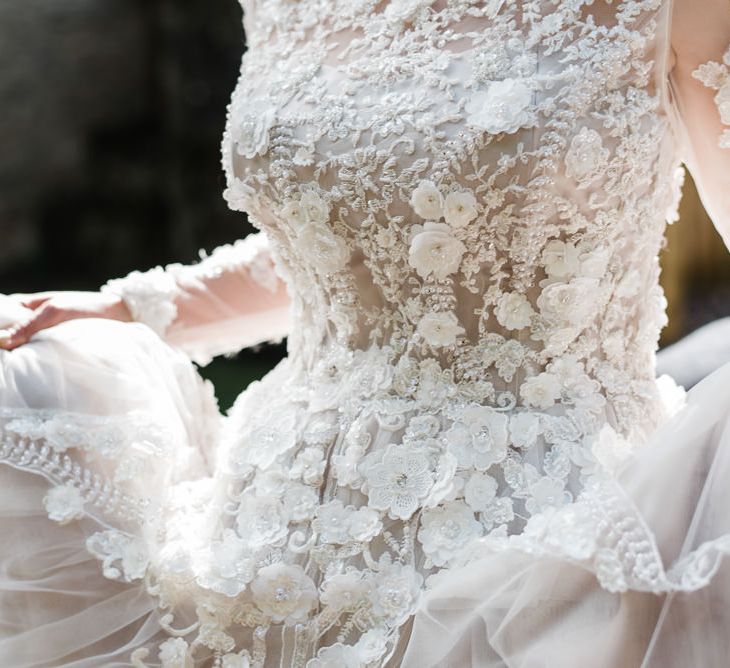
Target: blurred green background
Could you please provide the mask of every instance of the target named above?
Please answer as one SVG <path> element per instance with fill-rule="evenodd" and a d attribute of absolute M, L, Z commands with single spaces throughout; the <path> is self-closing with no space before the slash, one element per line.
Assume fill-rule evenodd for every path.
<path fill-rule="evenodd" d="M 0 293 L 53 289 L 95 289 L 109 278 L 162 263 L 195 261 L 200 248 L 210 249 L 251 232 L 244 215 L 228 211 L 220 195 L 224 187 L 219 150 L 228 99 L 235 84 L 244 43 L 240 6 L 231 0 L 0 0 Z M 663 279 L 670 303 L 670 326 L 664 331 L 665 344 L 706 322 L 730 314 L 730 263 L 688 180 L 681 221 L 670 229 Z M 223 409 L 253 379 L 259 377 L 284 355 L 284 346 L 268 345 L 215 361 L 202 372 L 215 383 Z"/>

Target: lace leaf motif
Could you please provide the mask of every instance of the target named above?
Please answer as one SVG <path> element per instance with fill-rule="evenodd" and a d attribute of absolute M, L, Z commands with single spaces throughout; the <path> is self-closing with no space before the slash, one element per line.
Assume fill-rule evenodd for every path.
<path fill-rule="evenodd" d="M 717 91 L 714 98 L 723 125 L 730 126 L 730 47 L 728 47 L 721 62 L 710 61 L 701 65 L 691 75 L 705 86 Z M 721 133 L 719 144 L 720 148 L 730 149 L 730 127 Z"/>

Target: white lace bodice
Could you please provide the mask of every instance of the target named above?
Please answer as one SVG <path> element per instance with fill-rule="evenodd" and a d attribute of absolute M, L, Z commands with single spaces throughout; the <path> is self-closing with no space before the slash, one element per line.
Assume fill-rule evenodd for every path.
<path fill-rule="evenodd" d="M 435 360 L 464 394 L 494 407 L 517 406 L 545 410 L 558 403 L 595 410 L 606 401 L 621 432 L 656 418 L 653 356 L 664 314 L 657 259 L 667 215 L 671 217 L 678 194 L 676 153 L 665 110 L 664 69 L 666 44 L 657 40 L 667 4 L 657 1 L 620 3 L 550 2 L 341 2 L 316 2 L 258 2 L 246 7 L 251 44 L 231 106 L 223 148 L 230 206 L 248 211 L 271 239 L 295 300 L 299 335 L 290 342 L 290 353 L 313 361 L 330 345 L 349 348 L 388 347 L 399 385 L 415 387 L 423 365 Z"/>

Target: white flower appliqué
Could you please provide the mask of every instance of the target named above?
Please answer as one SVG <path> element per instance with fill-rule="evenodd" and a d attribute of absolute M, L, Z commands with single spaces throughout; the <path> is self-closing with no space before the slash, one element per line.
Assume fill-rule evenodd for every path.
<path fill-rule="evenodd" d="M 458 322 L 456 315 L 452 312 L 432 312 L 424 315 L 418 325 L 417 331 L 424 339 L 428 344 L 436 347 L 449 346 L 455 343 L 457 336 L 464 334 L 465 330 Z"/>
<path fill-rule="evenodd" d="M 392 626 L 401 624 L 411 613 L 417 605 L 420 595 L 420 589 L 423 582 L 423 576 L 415 570 L 412 566 L 390 561 L 387 554 L 379 560 L 379 571 L 371 578 L 369 583 L 371 587 L 369 596 L 372 606 L 372 612 Z"/>
<path fill-rule="evenodd" d="M 358 541 L 365 542 L 373 538 L 382 528 L 382 523 L 379 514 L 373 509 L 366 507 L 357 509 L 353 506 L 344 506 L 340 500 L 336 499 L 319 507 L 312 526 L 319 534 L 322 542 L 334 544 L 344 544 L 350 541 Z"/>
<path fill-rule="evenodd" d="M 305 484 L 320 484 L 326 465 L 322 450 L 315 447 L 308 447 L 298 454 L 293 463 L 290 470 L 291 477 L 296 478 L 301 478 Z"/>
<path fill-rule="evenodd" d="M 570 501 L 570 494 L 564 490 L 564 482 L 547 476 L 540 478 L 530 485 L 530 492 L 531 498 L 527 501 L 526 506 L 531 513 L 538 513 L 550 508 L 560 507 Z"/>
<path fill-rule="evenodd" d="M 286 200 L 279 211 L 282 217 L 297 234 L 299 246 L 302 252 L 310 258 L 312 265 L 321 274 L 336 273 L 344 268 L 350 256 L 350 251 L 345 240 L 334 233 L 330 227 L 330 206 L 318 192 L 309 191 L 302 194 L 300 198 Z"/>
<path fill-rule="evenodd" d="M 288 522 L 281 499 L 275 496 L 255 496 L 251 494 L 246 494 L 241 501 L 237 518 L 237 527 L 239 535 L 245 539 L 252 547 L 262 547 L 276 543 L 286 535 Z"/>
<path fill-rule="evenodd" d="M 350 256 L 350 252 L 344 239 L 333 234 L 326 226 L 310 224 L 304 227 L 300 233 L 299 238 L 303 252 L 308 252 L 313 259 L 313 264 L 321 274 L 336 273 L 344 268 Z"/>
<path fill-rule="evenodd" d="M 499 299 L 495 311 L 495 315 L 499 323 L 507 329 L 512 330 L 518 330 L 527 327 L 531 324 L 531 320 L 535 312 L 527 299 L 523 294 L 517 293 L 503 293 Z"/>
<path fill-rule="evenodd" d="M 455 228 L 463 227 L 476 218 L 478 213 L 477 206 L 477 201 L 473 193 L 469 191 L 464 190 L 451 192 L 446 196 L 444 204 L 444 216 L 446 223 Z"/>
<path fill-rule="evenodd" d="M 44 506 L 50 519 L 62 524 L 66 524 L 76 519 L 80 519 L 84 514 L 84 499 L 79 490 L 71 484 L 56 486 L 48 491 L 43 500 Z"/>
<path fill-rule="evenodd" d="M 459 269 L 463 255 L 466 249 L 463 243 L 454 237 L 450 226 L 442 223 L 427 222 L 423 225 L 417 225 L 413 227 L 413 235 L 410 246 L 409 255 L 409 263 L 423 279 L 432 275 L 438 280 L 442 280 Z"/>
<path fill-rule="evenodd" d="M 402 24 L 412 20 L 417 14 L 425 8 L 433 4 L 433 0 L 391 0 L 386 7 L 385 14 L 386 19 L 396 24 Z"/>
<path fill-rule="evenodd" d="M 597 307 L 598 297 L 600 293 L 598 280 L 593 278 L 577 277 L 567 283 L 563 282 L 551 283 L 544 288 L 537 300 L 537 305 L 542 315 L 551 322 L 556 323 L 577 326 L 585 325 L 587 320 Z"/>
<path fill-rule="evenodd" d="M 161 664 L 161 668 L 193 668 L 193 660 L 190 654 L 188 642 L 181 638 L 172 638 L 165 641 L 160 645 L 159 652 L 159 657 Z"/>
<path fill-rule="evenodd" d="M 542 257 L 542 262 L 549 277 L 561 279 L 573 276 L 578 273 L 580 265 L 579 254 L 574 244 L 554 239 L 546 244 L 543 250 Z"/>
<path fill-rule="evenodd" d="M 449 451 L 455 456 L 460 467 L 467 468 L 476 468 L 483 471 L 506 458 L 508 439 L 508 418 L 504 415 L 487 406 L 469 405 L 460 411 L 453 424 L 444 436 L 448 444 Z"/>
<path fill-rule="evenodd" d="M 495 498 L 498 490 L 498 485 L 496 480 L 487 474 L 476 472 L 469 479 L 464 488 L 464 497 L 467 504 L 475 511 L 484 511 L 491 505 Z"/>
<path fill-rule="evenodd" d="M 491 83 L 485 91 L 480 91 L 472 94 L 466 105 L 467 117 L 467 123 L 482 129 L 489 133 L 494 135 L 502 133 L 511 134 L 516 132 L 521 128 L 534 126 L 534 115 L 531 109 L 533 90 L 524 80 L 509 78 Z"/>
<path fill-rule="evenodd" d="M 270 617 L 272 621 L 290 625 L 304 620 L 315 606 L 318 598 L 316 586 L 300 566 L 277 563 L 261 568 L 251 586 L 254 602 L 264 614 Z"/>
<path fill-rule="evenodd" d="M 520 389 L 520 393 L 526 405 L 541 409 L 546 409 L 551 407 L 561 397 L 561 386 L 559 380 L 555 375 L 545 372 L 535 376 L 527 378 L 523 383 Z"/>
<path fill-rule="evenodd" d="M 604 148 L 601 136 L 596 130 L 583 127 L 577 135 L 573 137 L 568 151 L 565 158 L 566 176 L 576 179 L 581 187 L 585 187 L 604 173 L 608 164 L 609 150 Z"/>
<path fill-rule="evenodd" d="M 335 574 L 324 581 L 322 585 L 321 603 L 335 611 L 345 611 L 354 609 L 367 599 L 368 588 L 362 572 L 351 568 L 344 573 Z"/>
<path fill-rule="evenodd" d="M 235 144 L 235 149 L 238 154 L 248 159 L 252 159 L 259 155 L 265 154 L 268 149 L 270 137 L 270 130 L 273 124 L 275 116 L 273 108 L 270 104 L 259 104 L 247 109 L 247 113 L 239 118 L 238 122 L 233 126 L 232 137 Z"/>
<path fill-rule="evenodd" d="M 307 662 L 306 668 L 359 668 L 363 665 L 358 652 L 354 646 L 346 645 L 338 642 L 333 645 L 321 648 L 317 651 L 317 656 Z"/>
<path fill-rule="evenodd" d="M 596 435 L 591 448 L 591 453 L 602 467 L 610 474 L 616 473 L 620 468 L 630 457 L 633 451 L 633 445 L 629 440 L 622 437 L 609 425 L 604 425 L 600 432 Z"/>
<path fill-rule="evenodd" d="M 528 411 L 513 415 L 510 420 L 510 436 L 513 446 L 520 448 L 528 448 L 534 445 L 540 433 L 540 420 L 538 416 L 533 413 Z"/>
<path fill-rule="evenodd" d="M 391 517 L 406 520 L 417 510 L 420 501 L 426 497 L 433 484 L 433 478 L 428 457 L 418 449 L 404 445 L 390 445 L 384 454 L 381 462 L 374 465 L 366 471 L 368 488 L 369 506 L 379 510 L 387 510 Z"/>
<path fill-rule="evenodd" d="M 411 205 L 414 210 L 420 217 L 431 220 L 437 220 L 443 216 L 443 198 L 440 192 L 433 182 L 429 181 L 421 181 L 412 193 L 410 201 Z"/>
<path fill-rule="evenodd" d="M 423 513 L 418 537 L 422 544 L 425 553 L 436 566 L 444 566 L 471 540 L 483 534 L 483 527 L 475 518 L 474 511 L 462 501 L 454 501 L 446 503 L 439 507 L 427 510 Z"/>

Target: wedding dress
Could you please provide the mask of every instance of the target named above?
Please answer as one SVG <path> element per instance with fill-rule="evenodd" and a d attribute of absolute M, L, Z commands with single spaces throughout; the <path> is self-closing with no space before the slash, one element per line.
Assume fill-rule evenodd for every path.
<path fill-rule="evenodd" d="M 688 393 L 655 372 L 655 349 L 665 318 L 657 258 L 666 224 L 676 217 L 682 161 L 688 163 L 720 232 L 730 240 L 730 9 L 720 0 L 389 0 L 243 0 L 248 43 L 221 147 L 230 207 L 247 213 L 261 231 L 187 266 L 160 267 L 111 281 L 103 289 L 123 296 L 137 323 L 93 319 L 65 322 L 0 358 L 0 662 L 13 668 L 110 666 L 336 668 L 725 666 L 730 649 L 730 492 L 730 366 L 721 368 Z M 225 417 L 192 362 L 287 336 L 288 357 L 240 395 Z M 686 32 L 678 44 L 676 21 L 706 13 L 712 30 Z"/>

